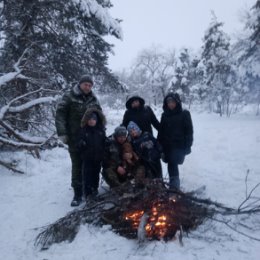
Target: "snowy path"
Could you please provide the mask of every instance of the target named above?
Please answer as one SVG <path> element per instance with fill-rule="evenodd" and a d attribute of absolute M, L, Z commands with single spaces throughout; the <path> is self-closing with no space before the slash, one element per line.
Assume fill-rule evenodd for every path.
<path fill-rule="evenodd" d="M 176 240 L 168 243 L 160 242 L 151 242 L 140 248 L 135 241 L 126 239 L 116 235 L 106 227 L 99 229 L 87 226 L 82 226 L 74 242 L 54 245 L 47 251 L 39 252 L 33 245 L 34 239 L 39 232 L 36 228 L 49 224 L 61 217 L 71 210 L 69 204 L 72 197 L 72 191 L 70 187 L 70 160 L 66 150 L 59 148 L 43 152 L 41 160 L 34 159 L 28 154 L 18 154 L 17 158 L 21 159 L 21 168 L 27 173 L 24 175 L 14 174 L 2 168 L 0 176 L 0 221 L 1 225 L 0 240 L 0 259 L 17 260 L 54 259 L 74 260 L 83 259 L 90 260 L 131 259 L 135 260 L 164 259 L 246 259 L 255 260 L 260 259 L 260 243 L 249 239 L 233 232 L 222 225 L 212 226 L 211 230 L 206 230 L 207 225 L 201 227 L 189 237 L 184 237 L 184 247 L 181 247 Z M 187 157 L 184 165 L 180 168 L 181 176 L 181 184 L 184 190 L 192 190 L 206 184 L 206 196 L 212 199 L 236 208 L 245 197 L 245 182 L 246 170 L 250 170 L 248 185 L 250 190 L 260 179 L 260 119 L 253 117 L 240 115 L 229 119 L 225 118 L 220 118 L 216 115 L 193 114 L 195 134 L 195 140 L 191 155 Z M 104 110 L 108 115 L 108 134 L 121 121 L 123 111 Z M 199 234 L 208 239 L 198 239 L 194 236 Z M 250 234 L 260 238 L 260 232 Z M 260 188 L 255 193 L 260 197 Z M 220 235 L 226 232 L 230 237 Z M 251 221 L 259 221 L 260 217 Z M 166 168 L 164 164 L 164 173 L 166 173 Z"/>

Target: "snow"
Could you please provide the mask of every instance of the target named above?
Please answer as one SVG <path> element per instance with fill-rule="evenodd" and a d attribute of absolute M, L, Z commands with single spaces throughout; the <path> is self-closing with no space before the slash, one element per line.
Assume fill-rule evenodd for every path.
<path fill-rule="evenodd" d="M 0 86 L 1 86 L 15 78 L 19 73 L 20 72 L 9 72 L 11 73 L 4 74 L 4 75 L 0 77 Z"/>
<path fill-rule="evenodd" d="M 80 4 L 83 9 L 85 13 L 88 17 L 91 17 L 91 15 L 95 16 L 110 33 L 114 33 L 119 39 L 123 39 L 123 35 L 122 30 L 117 20 L 112 18 L 108 12 L 108 8 L 104 8 L 99 4 L 95 1 L 91 0 L 82 0 L 84 1 L 78 0 L 74 0 L 75 4 Z"/>
<path fill-rule="evenodd" d="M 43 97 L 35 99 L 25 103 L 22 105 L 14 107 L 10 107 L 8 108 L 9 112 L 11 112 L 15 113 L 23 111 L 32 107 L 38 104 L 47 103 L 49 103 L 57 101 L 60 97 L 60 96 L 56 95 L 58 96 L 50 97 Z"/>
<path fill-rule="evenodd" d="M 26 153 L 6 154 L 6 156 L 20 161 L 20 169 L 24 171 L 24 175 L 12 173 L 1 167 L 0 182 L 0 221 L 1 225 L 0 240 L 0 259 L 16 260 L 57 259 L 71 260 L 84 259 L 99 260 L 130 259 L 134 260 L 167 259 L 245 259 L 256 260 L 260 259 L 259 243 L 232 231 L 222 224 L 206 223 L 188 236 L 183 237 L 183 248 L 176 239 L 167 243 L 161 241 L 138 243 L 137 240 L 129 240 L 119 236 L 112 232 L 109 226 L 99 228 L 91 226 L 81 226 L 78 234 L 72 243 L 65 242 L 60 244 L 55 244 L 45 251 L 40 251 L 34 247 L 34 240 L 41 230 L 40 228 L 49 224 L 64 216 L 71 210 L 70 203 L 73 194 L 70 185 L 70 162 L 68 152 L 65 148 L 56 148 L 51 151 L 43 151 L 39 160 Z M 247 170 L 251 171 L 248 178 L 248 190 L 252 189 L 256 183 L 260 183 L 260 148 L 260 121 L 258 117 L 247 115 L 237 115 L 230 118 L 223 117 L 213 114 L 201 114 L 191 111 L 195 130 L 194 143 L 191 153 L 180 168 L 182 188 L 187 191 L 206 185 L 205 196 L 231 207 L 238 207 L 245 197 L 245 179 Z M 114 128 L 121 123 L 124 110 L 120 109 L 113 110 L 104 106 L 104 111 L 109 122 L 107 134 L 111 134 Z M 259 231 L 250 231 L 250 235 L 260 238 Z M 252 222 L 259 223 L 259 216 L 252 218 Z M 255 196 L 260 197 L 260 189 L 255 190 Z M 161 109 L 157 109 L 156 112 L 159 119 Z M 164 163 L 163 168 L 166 176 L 166 167 Z M 226 237 L 220 234 L 228 234 Z M 199 234 L 202 238 L 198 239 Z"/>
<path fill-rule="evenodd" d="M 19 147 L 26 147 L 30 148 L 28 147 L 34 148 L 32 147 L 37 147 L 37 144 L 28 143 L 24 142 L 19 142 L 11 140 L 7 138 L 1 137 L 0 135 L 0 141 L 4 144 L 8 144 L 12 146 Z M 38 140 L 38 142 L 42 140 L 46 141 L 45 140 L 47 139 L 43 139 L 39 137 L 32 138 L 34 137 L 27 137 L 29 138 L 28 142 L 31 141 L 31 142 L 33 141 L 37 142 Z M 25 139 L 24 141 L 26 141 Z"/>

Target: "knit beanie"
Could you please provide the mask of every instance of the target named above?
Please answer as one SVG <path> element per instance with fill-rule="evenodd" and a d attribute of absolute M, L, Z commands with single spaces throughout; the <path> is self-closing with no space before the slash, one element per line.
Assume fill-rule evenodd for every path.
<path fill-rule="evenodd" d="M 123 136 L 127 136 L 127 129 L 123 126 L 119 126 L 115 128 L 114 132 L 114 136 L 117 137 Z"/>
<path fill-rule="evenodd" d="M 93 86 L 93 81 L 91 77 L 87 75 L 84 75 L 80 78 L 79 83 L 80 84 L 84 82 L 87 82 L 92 84 Z"/>
<path fill-rule="evenodd" d="M 141 134 L 142 131 L 141 130 L 137 124 L 135 122 L 131 121 L 130 121 L 127 127 L 127 129 L 130 133 L 131 130 L 135 130 L 135 131 L 139 133 L 137 134 Z"/>

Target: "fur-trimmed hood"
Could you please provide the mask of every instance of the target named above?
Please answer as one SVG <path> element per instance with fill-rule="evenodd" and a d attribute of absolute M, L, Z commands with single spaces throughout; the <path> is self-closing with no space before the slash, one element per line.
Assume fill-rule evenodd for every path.
<path fill-rule="evenodd" d="M 106 123 L 106 119 L 102 111 L 96 108 L 91 108 L 87 109 L 83 117 L 82 116 L 81 124 L 81 128 L 85 127 L 87 123 L 89 117 L 93 112 L 97 114 L 98 118 L 98 120 L 97 125 L 103 128 L 105 127 Z"/>

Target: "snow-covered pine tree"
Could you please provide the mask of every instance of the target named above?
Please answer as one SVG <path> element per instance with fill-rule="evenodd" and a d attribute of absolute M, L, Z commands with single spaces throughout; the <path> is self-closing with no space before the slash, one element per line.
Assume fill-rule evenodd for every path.
<path fill-rule="evenodd" d="M 191 76 L 191 64 L 192 64 L 190 52 L 187 48 L 184 48 L 180 50 L 180 52 L 175 69 L 174 75 L 174 79 L 172 83 L 171 91 L 180 93 L 183 102 L 187 102 L 189 99 L 190 90 L 189 87 L 192 79 Z"/>
<path fill-rule="evenodd" d="M 112 46 L 105 41 L 103 37 L 105 35 L 111 34 L 119 38 L 121 37 L 121 31 L 118 21 L 110 17 L 107 9 L 111 6 L 110 1 L 70 0 L 65 3 L 57 0 L 22 0 L 17 2 L 16 0 L 4 1 L 4 6 L 1 18 L 1 33 L 3 36 L 3 50 L 1 53 L 1 60 L 4 60 L 1 65 L 1 71 L 8 71 L 18 59 L 26 48 L 30 47 L 30 63 L 26 64 L 27 72 L 36 78 L 41 80 L 41 76 L 51 82 L 60 74 L 68 83 L 78 80 L 78 77 L 84 73 L 89 73 L 94 75 L 98 78 L 106 78 L 111 73 L 107 67 L 108 54 L 111 50 Z M 114 88 L 118 82 L 114 78 Z"/>
<path fill-rule="evenodd" d="M 189 94 L 188 100 L 189 106 L 190 107 L 192 103 L 197 102 L 201 103 L 202 102 L 204 101 L 206 96 L 206 92 L 205 91 L 206 87 L 203 81 L 204 73 L 204 65 L 202 64 L 197 56 L 194 56 L 191 62 L 190 73 L 189 72 L 190 75 Z"/>
<path fill-rule="evenodd" d="M 233 75 L 231 72 L 231 66 L 229 58 L 229 52 L 230 40 L 228 36 L 222 29 L 223 23 L 218 21 L 214 13 L 212 13 L 212 20 L 209 27 L 206 31 L 204 36 L 202 49 L 201 60 L 205 67 L 204 77 L 204 81 L 207 86 L 207 97 L 211 110 L 217 109 L 217 111 L 221 116 L 227 108 L 230 101 L 230 97 L 232 92 Z M 214 103 L 217 107 L 211 107 Z"/>
<path fill-rule="evenodd" d="M 118 38 L 122 37 L 119 21 L 111 17 L 107 11 L 111 6 L 110 0 L 69 0 L 64 2 L 57 0 L 10 0 L 6 1 L 0 0 L 0 42 L 1 46 L 0 53 L 0 87 L 1 91 L 0 100 L 0 142 L 11 145 L 17 145 L 18 140 L 23 142 L 23 147 L 29 144 L 42 143 L 43 139 L 32 139 L 20 134 L 26 132 L 30 135 L 44 136 L 50 130 L 52 115 L 52 106 L 44 106 L 43 103 L 56 101 L 55 95 L 60 94 L 63 88 L 76 83 L 83 73 L 90 73 L 95 79 L 96 86 L 115 88 L 119 85 L 117 78 L 113 75 L 107 66 L 108 54 L 112 49 L 111 45 L 105 41 L 103 36 L 110 34 Z"/>
<path fill-rule="evenodd" d="M 234 48 L 234 52 L 237 56 L 240 80 L 240 90 L 243 95 L 244 99 L 243 101 L 247 102 L 256 103 L 257 107 L 256 114 L 259 115 L 260 113 L 260 0 L 257 0 L 255 4 L 245 16 L 245 24 L 243 33 L 239 39 L 235 44 Z"/>

